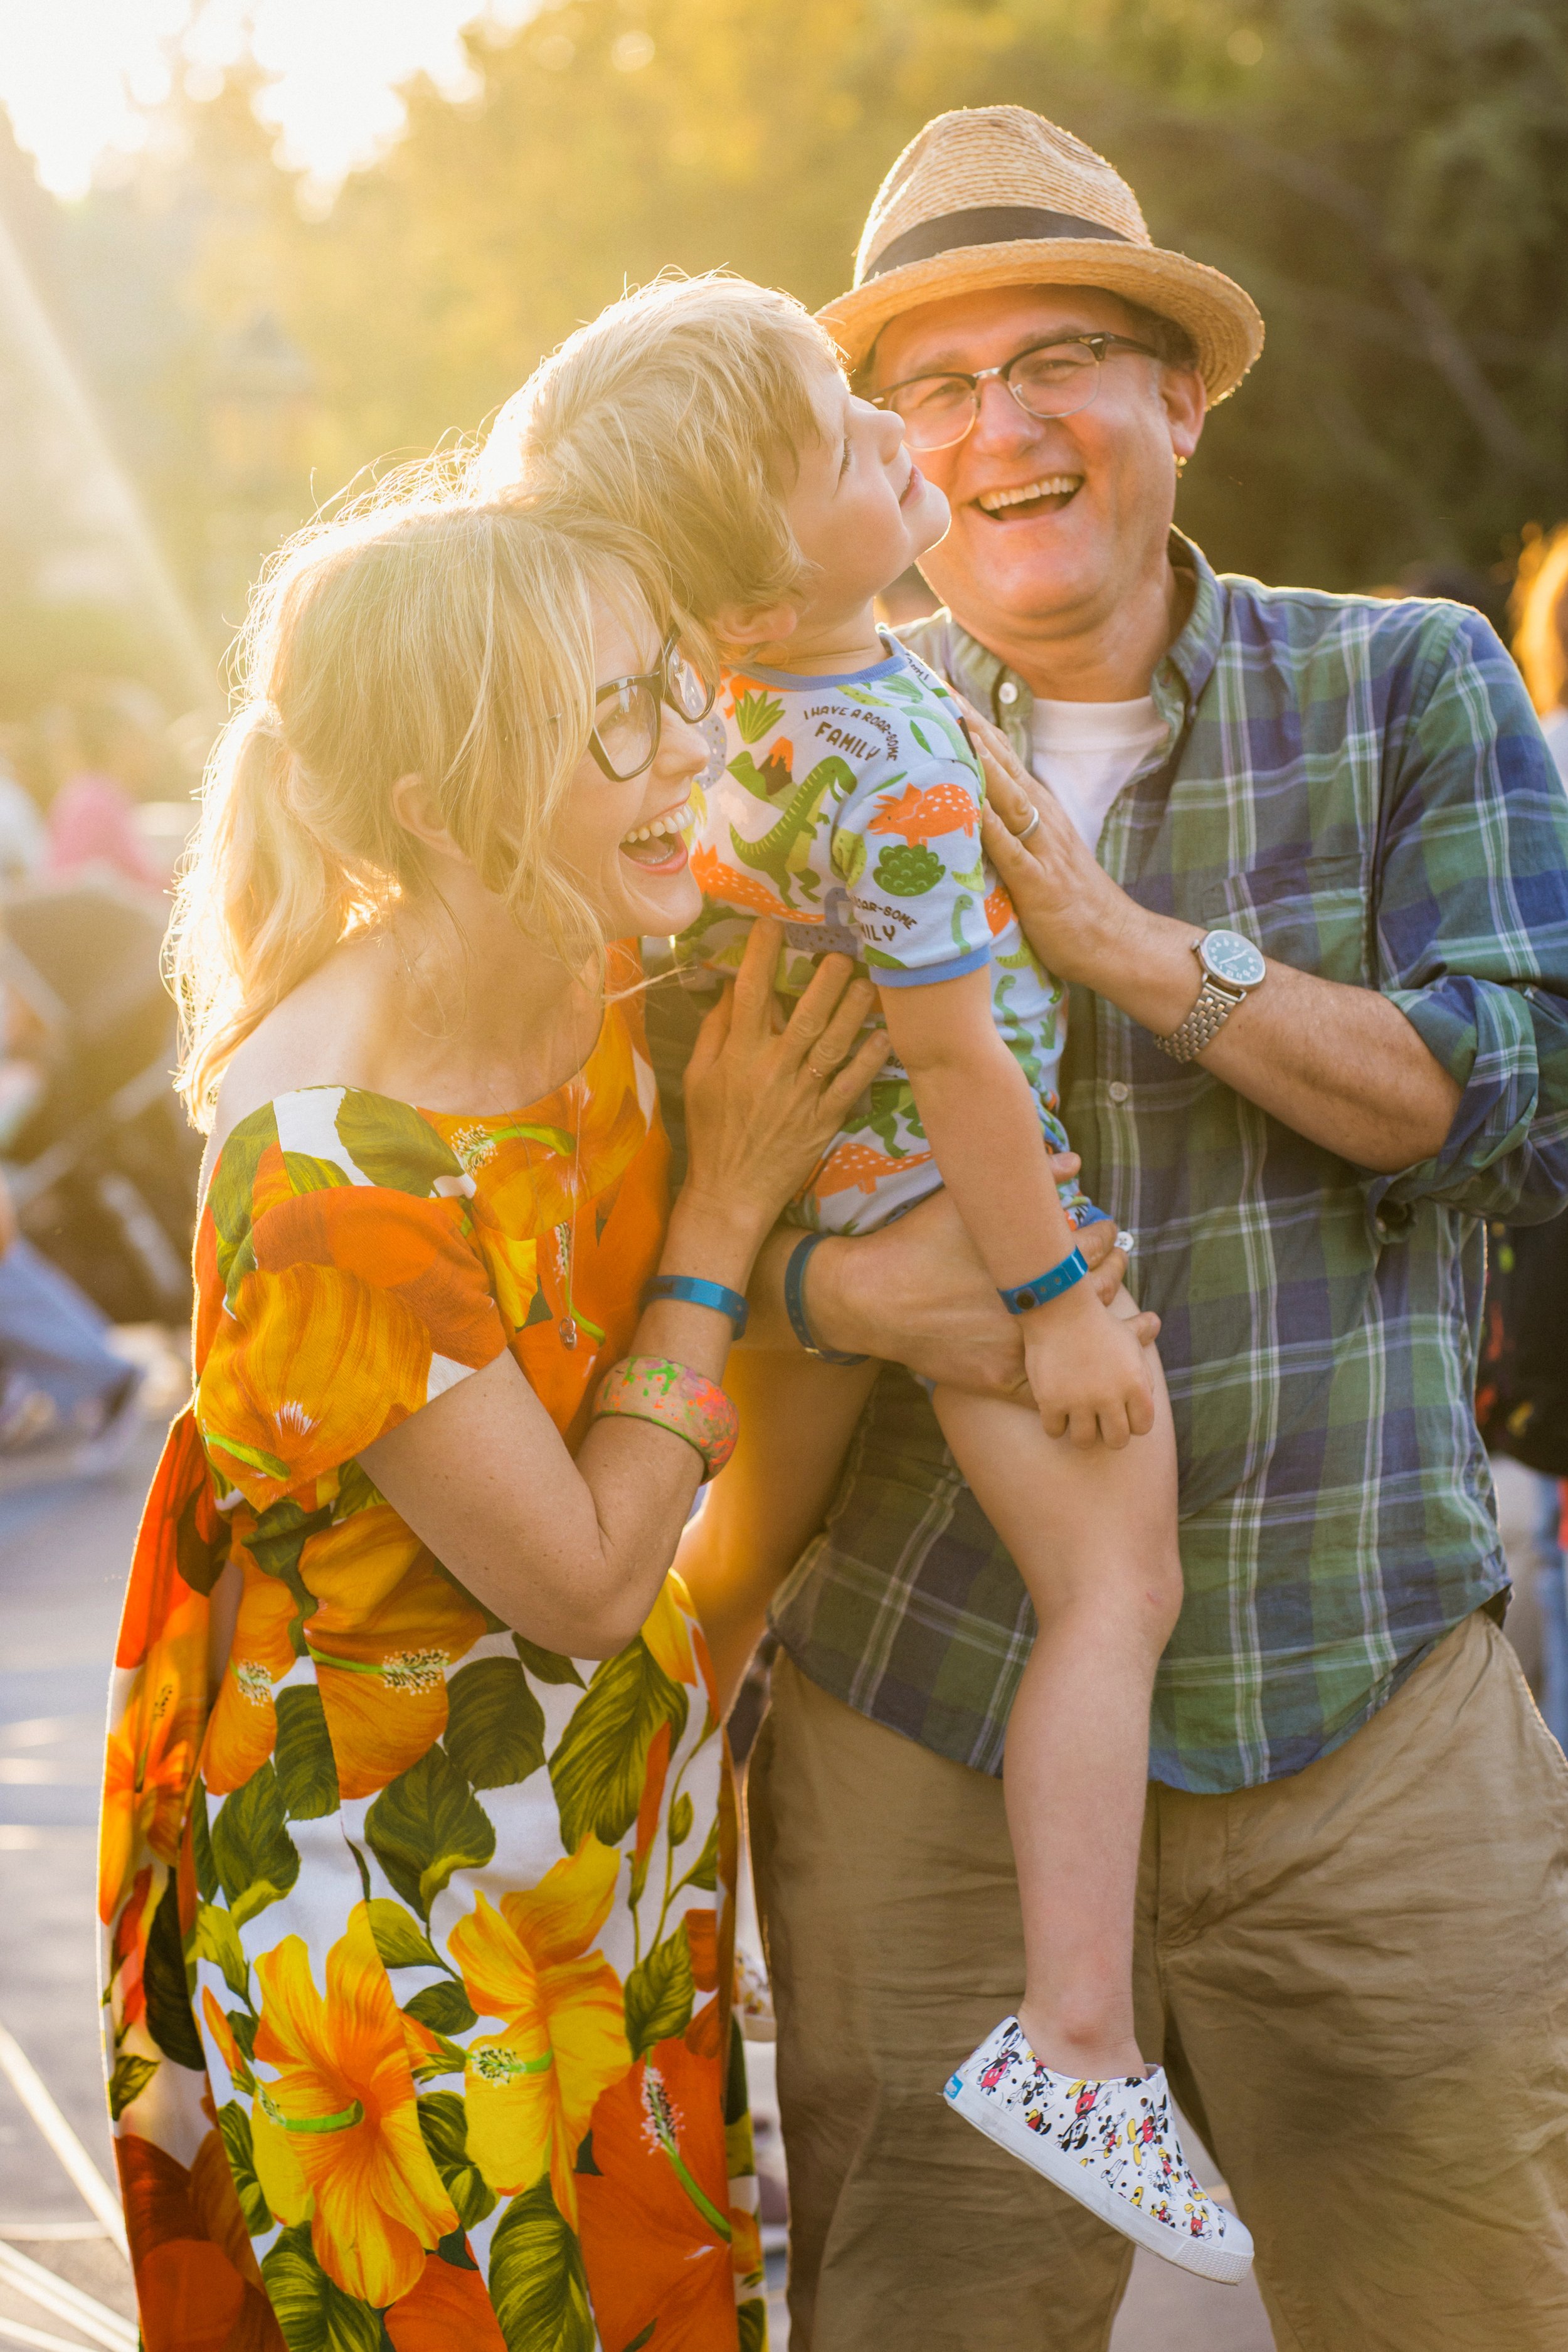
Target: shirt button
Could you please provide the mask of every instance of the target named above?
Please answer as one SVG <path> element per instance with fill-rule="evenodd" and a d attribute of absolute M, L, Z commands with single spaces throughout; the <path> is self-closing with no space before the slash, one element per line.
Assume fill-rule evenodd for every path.
<path fill-rule="evenodd" d="M 1114 1103 L 1121 1104 L 1128 1100 L 1131 1089 L 1125 1082 L 1114 1081 L 1108 1086 L 1108 1093 L 1110 1100 Z"/>
<path fill-rule="evenodd" d="M 1010 706 L 1016 702 L 1019 690 L 1017 685 L 1010 679 L 1001 684 L 998 689 L 997 698 L 1004 706 Z"/>

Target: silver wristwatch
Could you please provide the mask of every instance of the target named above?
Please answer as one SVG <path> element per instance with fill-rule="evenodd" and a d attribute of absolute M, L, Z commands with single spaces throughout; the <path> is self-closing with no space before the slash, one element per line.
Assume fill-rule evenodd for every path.
<path fill-rule="evenodd" d="M 1153 1039 L 1158 1048 L 1177 1062 L 1186 1063 L 1195 1058 L 1217 1034 L 1237 1004 L 1264 981 L 1268 968 L 1258 949 L 1239 933 L 1215 929 L 1191 942 L 1203 971 L 1203 983 L 1192 1010 L 1173 1032 Z"/>

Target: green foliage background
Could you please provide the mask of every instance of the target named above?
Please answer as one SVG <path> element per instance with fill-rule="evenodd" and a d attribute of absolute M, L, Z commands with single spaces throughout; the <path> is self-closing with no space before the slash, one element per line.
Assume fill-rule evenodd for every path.
<path fill-rule="evenodd" d="M 894 154 L 925 119 L 946 107 L 1012 100 L 1053 115 L 1110 155 L 1137 188 L 1156 238 L 1226 268 L 1254 292 L 1268 323 L 1268 346 L 1251 380 L 1216 413 L 1183 491 L 1182 519 L 1222 565 L 1331 587 L 1369 584 L 1424 558 L 1497 563 L 1529 520 L 1555 521 L 1568 501 L 1568 0 L 568 0 L 504 37 L 470 37 L 482 96 L 460 106 L 414 88 L 406 133 L 376 165 L 352 177 L 324 218 L 306 218 L 252 116 L 243 80 L 206 105 L 177 100 L 137 171 L 49 226 L 52 293 L 117 418 L 186 577 L 197 585 L 224 494 L 204 439 L 204 385 L 224 337 L 259 308 L 273 313 L 308 362 L 313 386 L 303 460 L 288 491 L 298 514 L 368 464 L 472 431 L 575 322 L 660 267 L 731 266 L 818 302 L 847 284 L 864 209 Z"/>

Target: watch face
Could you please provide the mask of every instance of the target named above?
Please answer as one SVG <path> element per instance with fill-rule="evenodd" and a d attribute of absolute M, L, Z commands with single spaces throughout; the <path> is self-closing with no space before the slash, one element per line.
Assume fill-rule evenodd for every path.
<path fill-rule="evenodd" d="M 1224 929 L 1210 930 L 1200 942 L 1199 954 L 1205 968 L 1216 978 L 1236 987 L 1252 988 L 1265 978 L 1266 962 L 1258 949 L 1240 934 Z"/>

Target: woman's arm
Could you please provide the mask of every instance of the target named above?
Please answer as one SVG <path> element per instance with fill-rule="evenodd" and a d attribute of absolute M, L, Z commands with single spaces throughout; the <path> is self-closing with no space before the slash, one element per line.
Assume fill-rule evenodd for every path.
<path fill-rule="evenodd" d="M 546 1647 L 579 1655 L 610 1655 L 630 1640 L 656 1599 L 702 1472 L 697 1451 L 668 1433 L 620 1416 L 594 1424 L 574 1460 L 512 1358 L 504 1354 L 367 1448 L 360 1458 L 379 1490 L 455 1577 L 506 1622 Z M 705 1277 L 743 1292 L 757 1249 L 781 1208 L 815 1165 L 886 1055 L 886 1039 L 874 1035 L 854 1045 L 873 999 L 844 959 L 826 959 L 789 1024 L 779 1027 L 770 979 L 779 947 L 775 926 L 757 925 L 733 992 L 705 1023 L 686 1076 L 690 1173 L 670 1219 L 660 1270 Z M 629 1352 L 670 1359 L 716 1381 L 721 1374 L 731 1334 L 725 1317 L 679 1301 L 657 1301 L 643 1313 Z M 811 1062 L 830 1066 L 849 1055 L 838 1075 L 823 1083 Z"/>

